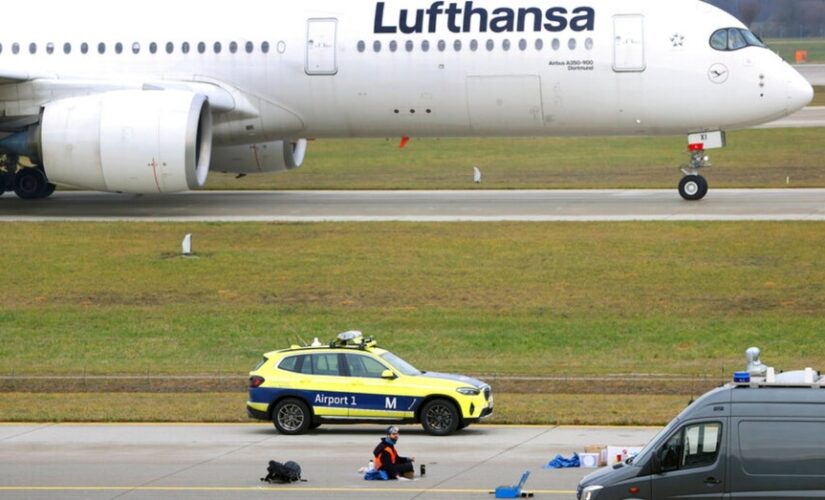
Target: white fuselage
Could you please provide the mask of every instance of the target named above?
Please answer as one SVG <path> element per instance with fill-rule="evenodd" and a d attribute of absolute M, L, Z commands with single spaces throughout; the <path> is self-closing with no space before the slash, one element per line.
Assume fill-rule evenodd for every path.
<path fill-rule="evenodd" d="M 76 94 L 149 81 L 206 82 L 230 89 L 236 96 L 236 109 L 216 114 L 216 143 L 227 144 L 295 137 L 440 136 L 518 136 L 604 134 L 674 134 L 745 127 L 778 118 L 805 104 L 795 97 L 796 88 L 805 84 L 799 75 L 770 50 L 754 47 L 725 52 L 712 49 L 708 40 L 715 29 L 742 26 L 738 21 L 713 7 L 695 0 L 554 0 L 542 3 L 531 0 L 479 0 L 450 3 L 413 0 L 359 1 L 306 0 L 294 3 L 253 0 L 226 2 L 165 1 L 121 2 L 87 0 L 79 2 L 15 2 L 4 9 L 8 18 L 17 20 L 0 33 L 0 68 L 29 76 L 81 82 L 65 92 Z M 35 81 L 1 92 L 6 115 L 24 114 L 61 93 L 53 87 L 40 94 Z M 714 65 L 723 65 L 730 73 L 724 82 L 714 82 L 707 74 Z M 592 9 L 572 27 L 575 9 Z M 470 3 L 475 12 L 468 16 L 464 11 Z M 252 125 L 255 139 L 244 132 Z M 80 53 L 85 42 L 89 53 Z"/>

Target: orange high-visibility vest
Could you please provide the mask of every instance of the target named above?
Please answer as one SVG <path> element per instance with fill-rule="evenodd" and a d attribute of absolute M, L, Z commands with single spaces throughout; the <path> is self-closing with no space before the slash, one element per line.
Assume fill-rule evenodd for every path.
<path fill-rule="evenodd" d="M 392 464 L 396 463 L 397 454 L 395 452 L 392 447 L 387 446 L 383 449 L 390 454 Z M 375 466 L 376 470 L 380 470 L 382 467 L 381 458 L 382 454 L 380 453 L 375 456 Z"/>

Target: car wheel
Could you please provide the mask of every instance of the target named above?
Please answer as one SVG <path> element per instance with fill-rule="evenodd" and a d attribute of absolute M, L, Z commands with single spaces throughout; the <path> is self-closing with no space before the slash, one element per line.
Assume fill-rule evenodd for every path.
<path fill-rule="evenodd" d="M 460 420 L 457 409 L 453 403 L 444 399 L 435 399 L 426 403 L 422 409 L 421 414 L 421 422 L 426 432 L 430 434 L 442 436 L 451 434 L 457 430 Z"/>
<path fill-rule="evenodd" d="M 273 410 L 273 424 L 280 433 L 292 435 L 305 433 L 309 429 L 312 419 L 308 406 L 304 402 L 297 399 L 289 398 L 278 402 Z"/>

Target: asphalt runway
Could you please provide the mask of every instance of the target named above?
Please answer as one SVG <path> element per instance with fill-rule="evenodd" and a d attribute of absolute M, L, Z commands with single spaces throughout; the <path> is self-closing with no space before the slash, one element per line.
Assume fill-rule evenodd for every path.
<path fill-rule="evenodd" d="M 29 499 L 130 499 L 329 498 L 344 499 L 375 498 L 409 499 L 492 498 L 489 492 L 499 485 L 514 484 L 525 470 L 532 471 L 524 489 L 534 492 L 537 498 L 564 499 L 575 498 L 575 488 L 581 478 L 595 469 L 543 469 L 558 453 L 568 457 L 591 444 L 629 446 L 645 444 L 658 431 L 654 428 L 616 428 L 532 426 L 495 426 L 475 425 L 446 438 L 425 435 L 419 426 L 402 426 L 397 449 L 401 455 L 416 457 L 416 462 L 428 466 L 426 476 L 410 481 L 364 481 L 357 469 L 366 466 L 372 451 L 382 436 L 384 426 L 323 426 L 310 435 L 282 436 L 268 424 L 193 424 L 5 424 L 0 426 L 0 498 Z M 301 464 L 306 482 L 272 486 L 260 481 L 271 459 L 282 461 L 293 460 Z"/>
<path fill-rule="evenodd" d="M 233 191 L 221 192 L 205 191 L 153 196 L 142 196 L 84 192 L 58 192 L 47 200 L 25 201 L 9 196 L 0 197 L 0 221 L 84 220 L 89 221 L 270 221 L 293 222 L 348 221 L 362 222 L 382 221 L 658 221 L 825 220 L 825 189 L 769 189 L 753 190 L 712 188 L 706 198 L 698 202 L 684 202 L 675 190 L 585 190 L 505 191 L 470 190 L 462 191 L 261 191 L 251 192 Z"/>

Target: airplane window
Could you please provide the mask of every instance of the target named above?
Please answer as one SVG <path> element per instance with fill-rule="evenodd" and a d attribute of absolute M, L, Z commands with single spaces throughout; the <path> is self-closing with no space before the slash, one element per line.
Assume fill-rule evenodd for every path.
<path fill-rule="evenodd" d="M 216 54 L 220 54 L 222 50 L 222 46 L 220 42 L 215 42 L 213 46 L 214 53 Z"/>
<path fill-rule="evenodd" d="M 0 53 L 2 53 L 2 49 L 3 49 L 2 43 L 0 43 Z"/>
<path fill-rule="evenodd" d="M 552 48 L 554 51 L 558 51 L 560 48 L 560 43 L 559 39 L 553 39 L 552 44 Z"/>
<path fill-rule="evenodd" d="M 535 49 L 539 51 L 543 49 L 544 44 L 542 39 L 536 39 L 535 42 Z"/>
<path fill-rule="evenodd" d="M 29 48 L 30 55 L 31 54 L 36 54 L 37 50 L 37 45 L 34 43 L 30 43 Z"/>
<path fill-rule="evenodd" d="M 373 51 L 377 53 L 381 51 L 381 42 L 377 40 L 373 42 Z"/>
<path fill-rule="evenodd" d="M 747 42 L 746 42 L 744 37 L 739 30 L 731 29 L 728 32 L 728 48 L 731 50 L 735 50 L 743 48 L 747 46 Z"/>
<path fill-rule="evenodd" d="M 261 51 L 265 54 L 269 53 L 270 48 L 270 44 L 268 41 L 264 41 L 261 45 Z M 279 49 L 280 54 L 281 52 L 282 54 L 285 49 L 285 45 L 283 50 L 281 50 L 282 45 L 283 41 L 278 45 Z"/>
<path fill-rule="evenodd" d="M 364 41 L 362 40 L 357 43 L 357 50 L 362 53 L 365 51 L 366 47 L 366 45 Z"/>
<path fill-rule="evenodd" d="M 182 53 L 187 54 L 190 52 L 190 46 L 189 42 L 183 42 L 181 45 L 181 49 Z"/>
<path fill-rule="evenodd" d="M 198 53 L 203 54 L 204 54 L 206 50 L 206 46 L 204 42 L 199 42 L 197 46 L 197 49 Z"/>
<path fill-rule="evenodd" d="M 174 44 L 171 42 L 167 42 L 165 49 L 167 54 L 172 54 L 174 51 Z"/>
<path fill-rule="evenodd" d="M 428 40 L 423 40 L 421 44 L 421 50 L 424 52 L 428 52 L 430 48 L 430 44 Z"/>
<path fill-rule="evenodd" d="M 755 46 L 765 48 L 767 47 L 765 45 L 760 38 L 750 31 L 746 30 L 740 30 L 747 42 L 751 46 Z"/>
<path fill-rule="evenodd" d="M 511 47 L 511 43 L 509 39 L 505 39 L 502 43 L 502 49 L 505 51 L 509 51 Z"/>
<path fill-rule="evenodd" d="M 527 46 L 527 42 L 525 39 L 521 39 L 520 41 L 519 39 L 519 49 L 522 51 L 526 50 Z"/>
<path fill-rule="evenodd" d="M 82 54 L 87 54 L 89 49 L 88 43 L 84 42 L 81 45 L 80 49 Z"/>
<path fill-rule="evenodd" d="M 68 54 L 67 55 L 71 53 L 71 44 L 67 42 L 68 43 L 64 43 L 63 48 L 63 50 L 64 54 Z"/>
<path fill-rule="evenodd" d="M 453 44 L 454 50 L 458 52 L 459 50 L 460 52 L 462 48 L 462 44 L 461 40 L 457 39 L 456 39 Z"/>
<path fill-rule="evenodd" d="M 155 42 L 151 42 L 149 46 L 149 50 L 151 54 L 155 54 L 157 51 L 157 45 Z"/>
<path fill-rule="evenodd" d="M 98 45 L 98 50 L 99 54 L 105 54 L 106 50 L 106 46 L 105 43 L 101 42 Z"/>
<path fill-rule="evenodd" d="M 492 39 L 488 39 L 486 42 L 486 50 L 488 51 L 490 51 L 494 50 L 495 46 L 495 43 Z"/>
<path fill-rule="evenodd" d="M 594 46 L 594 42 L 592 38 L 587 38 L 585 41 L 585 48 L 588 50 L 592 50 Z"/>
<path fill-rule="evenodd" d="M 237 42 L 233 41 L 229 44 L 229 49 L 232 54 L 233 54 L 237 53 L 238 47 L 238 46 Z"/>
<path fill-rule="evenodd" d="M 139 54 L 140 50 L 140 43 L 138 42 L 133 42 L 131 50 L 132 50 L 133 54 Z"/>
<path fill-rule="evenodd" d="M 719 50 L 727 50 L 727 45 L 728 33 L 726 29 L 722 29 L 724 30 L 719 30 L 713 33 L 711 37 L 710 44 L 712 48 Z"/>
<path fill-rule="evenodd" d="M 478 41 L 474 39 L 470 41 L 470 50 L 475 52 L 476 51 L 478 50 Z"/>
<path fill-rule="evenodd" d="M 123 47 L 122 43 L 118 42 L 115 45 L 115 51 L 117 54 L 121 54 L 123 51 Z"/>
<path fill-rule="evenodd" d="M 446 49 L 446 42 L 443 40 L 439 40 L 437 46 L 439 51 L 442 52 Z"/>
<path fill-rule="evenodd" d="M 247 41 L 245 44 L 245 49 L 246 53 L 250 53 L 251 54 L 254 50 L 254 45 L 251 41 Z"/>
<path fill-rule="evenodd" d="M 576 39 L 572 38 L 568 40 L 568 48 L 571 50 L 575 50 L 577 47 L 577 43 Z"/>
<path fill-rule="evenodd" d="M 46 46 L 46 52 L 49 54 L 53 54 L 54 52 L 54 43 L 49 42 Z"/>
<path fill-rule="evenodd" d="M 389 50 L 392 52 L 396 52 L 397 48 L 397 42 L 394 40 L 392 40 L 388 45 Z"/>
<path fill-rule="evenodd" d="M 412 40 L 407 40 L 407 42 L 405 44 L 405 48 L 407 52 L 412 52 L 414 48 L 414 44 Z"/>
<path fill-rule="evenodd" d="M 20 48 L 19 44 L 15 42 L 12 46 L 12 53 L 14 54 L 18 54 L 20 50 Z"/>

